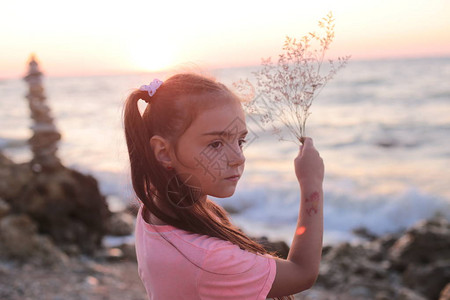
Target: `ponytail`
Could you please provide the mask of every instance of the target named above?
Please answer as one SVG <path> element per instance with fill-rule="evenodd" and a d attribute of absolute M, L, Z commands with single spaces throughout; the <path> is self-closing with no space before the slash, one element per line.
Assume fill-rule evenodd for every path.
<path fill-rule="evenodd" d="M 126 101 L 124 111 L 124 125 L 126 141 L 128 149 L 130 162 L 131 174 L 133 188 L 137 196 L 143 203 L 149 211 L 150 211 L 158 218 L 169 224 L 177 224 L 179 221 L 163 213 L 156 205 L 153 200 L 156 195 L 156 190 L 151 184 L 151 179 L 153 174 L 160 176 L 164 176 L 166 172 L 161 172 L 161 166 L 157 163 L 151 163 L 151 150 L 149 141 L 150 135 L 138 108 L 138 101 L 142 99 L 147 101 L 148 93 L 137 90 L 130 94 Z"/>

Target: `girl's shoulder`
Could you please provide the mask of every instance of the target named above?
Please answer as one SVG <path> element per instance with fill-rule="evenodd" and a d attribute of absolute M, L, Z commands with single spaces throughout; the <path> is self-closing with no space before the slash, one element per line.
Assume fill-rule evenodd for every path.
<path fill-rule="evenodd" d="M 137 227 L 141 227 L 153 238 L 159 238 L 161 234 L 172 242 L 186 250 L 186 248 L 192 248 L 192 251 L 200 251 L 207 255 L 207 258 L 214 258 L 215 256 L 222 257 L 226 257 L 245 256 L 252 257 L 251 253 L 246 250 L 242 250 L 236 245 L 231 242 L 215 237 L 191 232 L 166 224 L 155 225 L 149 223 L 148 212 L 143 205 L 141 205 L 138 213 L 136 225 Z"/>
<path fill-rule="evenodd" d="M 213 237 L 190 232 L 168 225 L 149 225 L 141 216 L 136 225 L 145 227 L 146 231 L 140 231 L 136 238 L 138 242 L 137 247 L 138 261 L 144 262 L 142 266 L 152 266 L 152 269 L 160 269 L 169 265 L 172 271 L 176 269 L 175 274 L 186 274 L 190 272 L 195 279 L 196 285 L 200 293 L 206 298 L 213 298 L 219 293 L 225 295 L 230 293 L 238 299 L 248 299 L 248 295 L 259 295 L 257 299 L 265 299 L 275 276 L 276 268 L 274 257 L 267 254 L 253 253 L 242 249 L 238 246 L 228 241 Z M 161 237 L 161 233 L 171 244 Z M 174 250 L 174 245 L 179 251 Z M 243 286 L 243 282 L 249 283 Z"/>
<path fill-rule="evenodd" d="M 233 245 L 232 243 L 218 238 L 191 232 L 176 227 L 171 225 L 156 221 L 156 223 L 150 212 L 146 209 L 144 205 L 140 204 L 137 216 L 136 223 L 137 230 L 143 229 L 149 234 L 153 236 L 159 236 L 159 233 L 163 233 L 166 237 L 170 237 L 170 239 L 176 239 L 183 240 L 184 242 L 201 249 L 207 251 L 220 247 L 226 246 Z"/>

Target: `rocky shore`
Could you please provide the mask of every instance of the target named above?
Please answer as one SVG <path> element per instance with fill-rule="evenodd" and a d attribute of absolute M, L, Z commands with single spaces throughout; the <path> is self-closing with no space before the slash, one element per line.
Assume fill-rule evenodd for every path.
<path fill-rule="evenodd" d="M 105 237 L 129 236 L 133 231 L 137 207 L 131 206 L 120 212 L 111 212 L 104 196 L 100 195 L 95 178 L 63 167 L 49 173 L 35 173 L 28 164 L 16 164 L 0 153 L 0 299 L 10 300 L 39 299 L 93 299 L 146 299 L 145 290 L 138 276 L 134 245 L 126 243 L 107 247 L 104 242 Z M 367 229 L 361 227 L 354 232 L 364 238 L 360 244 L 346 243 L 324 247 L 319 276 L 313 288 L 296 295 L 296 299 L 330 299 L 357 300 L 361 299 L 438 300 L 450 299 L 450 223 L 446 218 L 438 215 L 431 219 L 422 221 L 402 232 L 377 237 Z M 253 238 L 272 251 L 277 250 L 281 258 L 287 256 L 289 248 L 284 242 L 268 240 L 264 237 Z"/>
<path fill-rule="evenodd" d="M 341 297 L 330 296 L 311 298 L 306 297 L 301 299 L 375 299 L 379 300 L 398 299 L 420 299 L 439 300 L 450 299 L 450 224 L 446 218 L 437 215 L 433 219 L 420 221 L 412 227 L 403 232 L 376 237 L 365 229 L 360 231 L 368 240 L 357 245 L 345 243 L 334 246 L 324 247 L 319 277 L 315 285 L 316 291 L 328 291 Z"/>

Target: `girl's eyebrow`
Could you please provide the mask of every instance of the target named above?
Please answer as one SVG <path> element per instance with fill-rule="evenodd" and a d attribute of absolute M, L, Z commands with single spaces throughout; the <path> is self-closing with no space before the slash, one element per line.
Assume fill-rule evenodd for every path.
<path fill-rule="evenodd" d="M 217 135 L 222 136 L 220 135 L 232 136 L 236 135 L 236 134 L 230 131 L 215 131 L 211 132 L 201 134 L 204 135 Z M 244 135 L 248 134 L 248 130 L 246 129 L 239 133 L 239 135 Z"/>

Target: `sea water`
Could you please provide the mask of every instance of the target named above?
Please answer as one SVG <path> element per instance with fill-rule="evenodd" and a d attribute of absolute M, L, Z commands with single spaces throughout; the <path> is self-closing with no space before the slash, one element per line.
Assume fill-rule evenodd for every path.
<path fill-rule="evenodd" d="M 450 219 L 450 58 L 426 58 L 398 60 L 352 61 L 330 81 L 313 103 L 307 125 L 307 135 L 311 136 L 325 163 L 324 198 L 324 244 L 331 244 L 342 241 L 354 241 L 358 238 L 351 233 L 354 228 L 366 227 L 375 234 L 382 234 L 401 230 L 438 212 Z M 165 80 L 164 73 L 79 77 L 45 77 L 43 82 L 48 104 L 51 108 L 55 123 L 62 135 L 58 154 L 65 165 L 95 176 L 99 181 L 101 190 L 108 198 L 112 209 L 118 209 L 125 203 L 135 201 L 130 181 L 127 151 L 122 127 L 122 112 L 124 100 L 131 90 L 149 82 L 156 77 Z M 225 199 L 211 198 L 218 203 L 232 208 L 239 212 L 231 215 L 232 221 L 251 235 L 262 235 L 291 243 L 299 210 L 300 192 L 294 169 L 294 160 L 298 153 L 298 145 L 289 141 L 282 141 L 255 115 L 246 115 L 250 141 L 245 147 L 246 165 L 234 195 Z M 17 162 L 27 161 L 32 156 L 25 141 L 30 137 L 30 114 L 26 98 L 27 84 L 19 79 L 0 79 L 0 149 Z M 260 69 L 259 65 L 253 67 L 204 70 L 231 88 L 232 83 L 240 79 L 256 80 L 251 72 Z M 42 66 L 45 73 L 45 61 Z"/>

